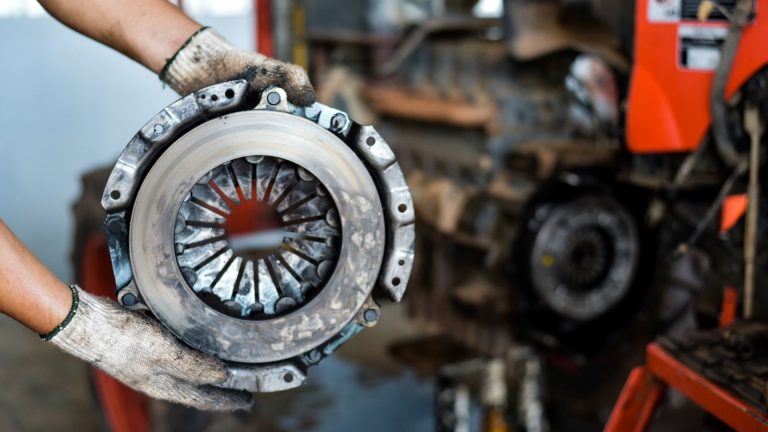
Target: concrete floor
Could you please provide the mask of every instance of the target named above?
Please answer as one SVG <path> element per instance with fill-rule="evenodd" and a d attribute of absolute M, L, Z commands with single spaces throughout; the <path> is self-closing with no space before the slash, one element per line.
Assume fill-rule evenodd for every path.
<path fill-rule="evenodd" d="M 258 395 L 252 413 L 224 414 L 202 413 L 163 403 L 153 403 L 155 431 L 265 431 L 269 432 L 298 431 L 346 431 L 359 429 L 362 424 L 368 432 L 399 430 L 421 432 L 434 430 L 431 416 L 433 389 L 432 383 L 404 370 L 388 356 L 387 347 L 391 340 L 414 333 L 400 306 L 385 306 L 380 324 L 354 338 L 333 356 L 311 370 L 308 384 L 299 389 L 273 394 Z M 0 431 L 101 431 L 100 417 L 90 389 L 85 365 L 39 339 L 37 335 L 8 318 L 0 315 L 0 340 L 5 341 L 5 347 L 0 353 L 0 382 L 4 384 L 0 397 Z"/>
<path fill-rule="evenodd" d="M 400 305 L 388 305 L 383 308 L 382 322 L 354 338 L 333 356 L 311 370 L 307 385 L 291 391 L 257 395 L 252 413 L 220 414 L 204 413 L 165 403 L 153 403 L 154 431 L 159 432 L 193 431 L 230 432 L 250 431 L 271 432 L 310 431 L 322 432 L 351 431 L 363 428 L 368 432 L 404 431 L 425 432 L 434 430 L 432 415 L 434 389 L 432 382 L 402 369 L 388 354 L 387 349 L 391 341 L 416 334 Z M 40 340 L 38 336 L 7 317 L 0 316 L 0 339 L 6 343 L 0 354 L 0 383 L 4 384 L 0 396 L 0 431 L 102 431 L 100 415 L 93 400 L 84 364 Z M 674 430 L 685 431 L 722 430 L 708 424 L 703 412 L 682 398 L 671 396 L 660 411 L 652 431 Z M 572 418 L 564 422 L 569 430 L 594 430 L 595 422 L 580 423 Z"/>
<path fill-rule="evenodd" d="M 0 382 L 3 386 L 0 395 L 0 431 L 94 431 L 100 429 L 100 421 L 90 389 L 85 364 L 65 354 L 50 344 L 44 342 L 35 334 L 6 316 L 0 315 L 0 340 L 4 342 L 4 346 L 0 353 Z"/>

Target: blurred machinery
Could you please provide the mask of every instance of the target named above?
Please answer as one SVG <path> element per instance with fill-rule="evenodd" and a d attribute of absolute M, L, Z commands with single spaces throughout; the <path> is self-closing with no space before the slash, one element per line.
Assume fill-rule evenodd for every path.
<path fill-rule="evenodd" d="M 384 25 L 381 13 L 373 14 L 380 32 L 364 36 L 336 31 L 309 31 L 315 65 L 344 64 L 318 71 L 320 98 L 346 107 L 353 117 L 378 118 L 377 124 L 389 135 L 414 191 L 416 211 L 424 228 L 417 241 L 422 254 L 414 281 L 421 288 L 409 298 L 411 307 L 437 310 L 442 324 L 453 319 L 457 329 L 447 332 L 461 337 L 464 343 L 486 353 L 505 352 L 518 329 L 551 347 L 567 342 L 574 349 L 586 348 L 601 338 L 594 332 L 625 308 L 640 284 L 636 283 L 647 251 L 655 246 L 642 217 L 653 194 L 630 179 L 631 173 L 623 164 L 620 108 L 621 71 L 626 74 L 629 63 L 614 32 L 594 20 L 573 19 L 563 26 L 558 16 L 570 16 L 555 2 L 510 3 L 504 18 L 478 18 L 445 12 L 433 19 L 434 9 L 403 6 L 404 11 L 422 17 L 409 27 L 400 22 Z M 505 39 L 504 26 L 515 30 Z M 509 322 L 526 322 L 524 326 L 509 326 Z M 400 24 L 402 33 L 392 31 Z"/>
<path fill-rule="evenodd" d="M 353 118 L 377 123 L 397 153 L 412 189 L 420 227 L 416 268 L 408 301 L 412 314 L 430 332 L 445 336 L 476 355 L 502 358 L 522 342 L 544 348 L 538 352 L 572 360 L 597 355 L 608 339 L 618 345 L 631 334 L 637 347 L 693 308 L 701 326 L 717 322 L 724 287 L 740 287 L 746 312 L 761 313 L 753 286 L 765 277 L 754 269 L 765 257 L 757 221 L 764 216 L 758 204 L 761 129 L 768 107 L 768 55 L 760 46 L 768 38 L 762 1 L 639 0 L 635 2 L 588 0 L 505 1 L 497 17 L 478 16 L 487 2 L 406 0 L 345 8 L 341 2 L 307 3 L 309 26 L 306 36 L 321 100 L 345 108 Z M 637 318 L 648 323 L 648 334 L 636 336 Z"/>
<path fill-rule="evenodd" d="M 469 0 L 258 1 L 258 50 L 309 67 L 321 101 L 345 111 L 358 123 L 376 124 L 397 155 L 412 191 L 418 224 L 417 257 L 406 301 L 412 316 L 431 337 L 402 343 L 392 349 L 399 358 L 438 378 L 437 423 L 440 430 L 468 430 L 473 393 L 481 395 L 487 430 L 504 430 L 508 418 L 530 432 L 557 428 L 557 415 L 545 415 L 545 402 L 557 397 L 553 389 L 576 375 L 582 378 L 555 404 L 571 412 L 590 410 L 593 423 L 580 424 L 575 415 L 566 417 L 570 429 L 592 430 L 604 420 L 626 371 L 644 352 L 626 347 L 640 347 L 693 310 L 700 327 L 717 325 L 725 288 L 729 306 L 758 317 L 765 315 L 766 293 L 753 289 L 766 281 L 762 269 L 768 261 L 763 242 L 765 207 L 760 205 L 762 128 L 768 109 L 768 53 L 761 49 L 768 37 L 767 0 L 634 0 L 507 0 L 495 11 L 486 7 L 493 2 Z M 595 397 L 607 389 L 601 412 Z M 618 381 L 605 383 L 614 374 Z"/>

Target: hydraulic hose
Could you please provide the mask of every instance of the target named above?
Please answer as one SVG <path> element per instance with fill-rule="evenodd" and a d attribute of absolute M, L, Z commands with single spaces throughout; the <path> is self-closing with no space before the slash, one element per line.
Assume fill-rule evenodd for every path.
<path fill-rule="evenodd" d="M 716 68 L 710 97 L 712 122 L 712 132 L 717 152 L 725 164 L 729 167 L 734 167 L 739 164 L 741 157 L 736 150 L 728 130 L 727 115 L 726 89 L 730 74 L 743 33 L 753 11 L 753 0 L 739 0 L 730 21 L 731 25 L 723 46 L 720 60 Z"/>

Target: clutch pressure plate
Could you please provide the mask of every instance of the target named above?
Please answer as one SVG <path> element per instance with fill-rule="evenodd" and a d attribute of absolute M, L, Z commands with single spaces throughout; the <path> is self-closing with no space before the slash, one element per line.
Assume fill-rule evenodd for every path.
<path fill-rule="evenodd" d="M 134 136 L 118 160 L 108 180 L 102 203 L 108 214 L 106 224 L 119 301 L 126 307 L 148 313 L 190 346 L 229 362 L 233 371 L 226 387 L 255 391 L 273 391 L 296 387 L 304 381 L 307 368 L 319 362 L 354 334 L 378 321 L 381 312 L 372 297 L 375 284 L 395 302 L 402 298 L 413 262 L 414 216 L 410 193 L 390 147 L 372 127 L 355 124 L 345 113 L 317 103 L 304 109 L 289 104 L 284 91 L 275 87 L 254 95 L 245 81 L 234 81 L 209 87 L 178 100 L 153 118 Z"/>

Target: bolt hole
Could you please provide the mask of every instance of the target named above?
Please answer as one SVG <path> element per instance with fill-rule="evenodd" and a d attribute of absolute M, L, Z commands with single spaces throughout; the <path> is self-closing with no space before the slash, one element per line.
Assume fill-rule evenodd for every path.
<path fill-rule="evenodd" d="M 345 117 L 341 114 L 337 114 L 332 117 L 331 122 L 331 127 L 335 129 L 340 129 L 344 127 L 346 123 L 346 121 Z"/>
<path fill-rule="evenodd" d="M 378 312 L 374 309 L 367 309 L 364 313 L 364 319 L 368 322 L 373 322 L 377 320 L 378 318 Z"/>
<path fill-rule="evenodd" d="M 374 137 L 368 137 L 366 140 L 366 144 L 369 146 L 373 146 L 375 144 L 376 140 Z"/>
<path fill-rule="evenodd" d="M 407 206 L 404 204 L 400 204 L 398 207 L 398 211 L 401 213 L 405 213 L 407 209 Z"/>
<path fill-rule="evenodd" d="M 131 293 L 127 293 L 121 299 L 123 304 L 127 306 L 132 306 L 136 304 L 136 300 L 137 300 L 135 295 Z"/>
<path fill-rule="evenodd" d="M 225 95 L 228 99 L 232 99 L 235 95 L 234 91 L 232 89 L 228 89 L 225 91 Z"/>
<path fill-rule="evenodd" d="M 158 124 L 154 126 L 154 133 L 156 134 L 160 134 L 164 131 L 164 127 L 162 125 Z"/>
<path fill-rule="evenodd" d="M 110 197 L 114 200 L 116 200 L 120 198 L 121 197 L 121 193 L 119 191 L 115 190 L 113 190 L 112 192 L 111 190 Z"/>
<path fill-rule="evenodd" d="M 211 96 L 211 100 L 214 102 L 216 102 L 218 100 L 218 96 L 214 94 L 214 95 Z"/>
<path fill-rule="evenodd" d="M 294 377 L 292 373 L 286 373 L 283 378 L 286 383 L 291 383 L 294 379 Z"/>
<path fill-rule="evenodd" d="M 200 99 L 202 99 L 202 100 L 206 99 L 206 95 L 205 94 L 201 94 L 203 95 L 200 95 Z"/>
<path fill-rule="evenodd" d="M 392 279 L 392 282 L 393 286 L 399 286 L 401 282 L 400 278 L 396 277 Z"/>
<path fill-rule="evenodd" d="M 398 265 L 402 266 L 405 265 L 405 260 L 402 259 L 398 261 Z"/>
<path fill-rule="evenodd" d="M 281 101 L 281 97 L 279 93 L 275 92 L 270 92 L 267 96 L 267 102 L 271 105 L 276 105 L 280 103 Z"/>

